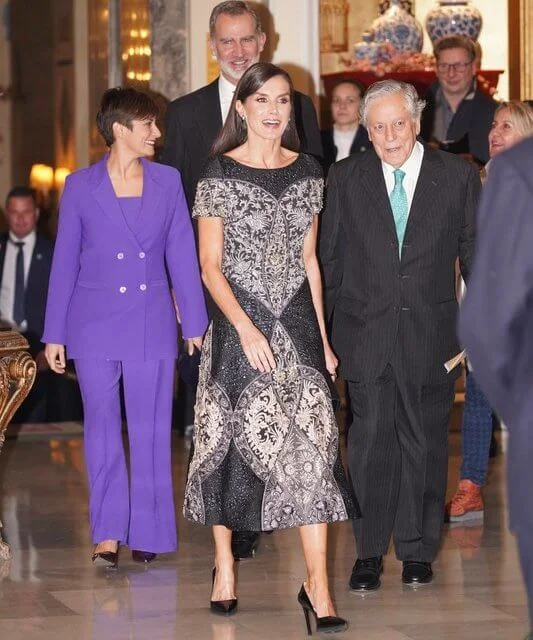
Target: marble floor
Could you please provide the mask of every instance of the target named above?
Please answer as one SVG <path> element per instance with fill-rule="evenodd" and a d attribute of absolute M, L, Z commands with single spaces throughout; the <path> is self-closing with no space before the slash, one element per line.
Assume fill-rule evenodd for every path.
<path fill-rule="evenodd" d="M 238 576 L 240 601 L 238 615 L 226 620 L 213 617 L 207 609 L 210 590 L 211 548 L 209 530 L 180 520 L 180 553 L 162 557 L 147 568 L 132 563 L 130 554 L 124 548 L 117 573 L 94 569 L 90 560 L 91 548 L 87 523 L 87 498 L 81 437 L 8 440 L 0 457 L 0 495 L 4 534 L 12 547 L 13 559 L 0 563 L 0 639 L 5 640 L 164 640 L 168 639 L 223 640 L 294 639 L 306 637 L 305 623 L 295 598 L 305 571 L 295 530 L 265 536 L 257 558 L 240 563 Z M 387 558 L 382 590 L 364 597 L 348 592 L 347 581 L 353 560 L 354 547 L 349 524 L 344 523 L 331 528 L 330 572 L 339 613 L 349 619 L 351 628 L 338 639 L 379 640 L 522 640 L 527 631 L 527 611 L 514 542 L 506 527 L 504 472 L 504 456 L 500 455 L 491 463 L 490 482 L 486 492 L 485 522 L 446 528 L 442 552 L 434 566 L 436 577 L 434 584 L 415 590 L 400 585 L 401 566 L 390 552 Z M 179 510 L 189 443 L 176 436 L 173 441 L 177 504 Z M 452 434 L 449 492 L 454 492 L 459 458 L 459 434 Z"/>

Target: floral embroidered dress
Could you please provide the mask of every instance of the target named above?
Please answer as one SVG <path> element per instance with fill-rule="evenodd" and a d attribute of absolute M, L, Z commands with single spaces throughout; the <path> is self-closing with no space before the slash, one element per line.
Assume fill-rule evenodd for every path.
<path fill-rule="evenodd" d="M 314 217 L 322 208 L 323 179 L 321 167 L 313 157 L 301 153 L 291 165 L 277 169 L 253 169 L 224 155 L 210 160 L 198 185 L 193 212 L 194 217 L 217 216 L 224 220 L 224 243 L 222 269 L 241 307 L 269 340 L 277 365 L 269 374 L 252 369 L 243 351 L 236 331 L 219 309 L 214 307 L 202 352 L 195 414 L 194 447 L 185 494 L 184 515 L 190 520 L 209 525 L 221 524 L 233 530 L 267 530 L 343 520 L 354 517 L 357 510 L 352 501 L 339 455 L 339 435 L 334 413 L 332 386 L 326 368 L 321 337 L 303 261 L 303 243 Z"/>

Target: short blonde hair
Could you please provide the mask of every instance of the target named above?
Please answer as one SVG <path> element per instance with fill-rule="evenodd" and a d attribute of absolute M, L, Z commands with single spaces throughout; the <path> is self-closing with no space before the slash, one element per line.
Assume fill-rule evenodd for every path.
<path fill-rule="evenodd" d="M 533 108 L 526 103 L 514 99 L 513 101 L 501 102 L 495 111 L 494 117 L 506 109 L 509 111 L 509 118 L 511 122 L 520 135 L 525 138 L 533 135 Z"/>

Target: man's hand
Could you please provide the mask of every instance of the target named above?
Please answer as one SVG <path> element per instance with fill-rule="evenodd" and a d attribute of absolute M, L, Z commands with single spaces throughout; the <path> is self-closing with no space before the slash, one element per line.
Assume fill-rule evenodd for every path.
<path fill-rule="evenodd" d="M 44 353 L 50 369 L 56 373 L 61 374 L 65 372 L 66 363 L 65 354 L 65 345 L 50 343 L 46 344 Z"/>

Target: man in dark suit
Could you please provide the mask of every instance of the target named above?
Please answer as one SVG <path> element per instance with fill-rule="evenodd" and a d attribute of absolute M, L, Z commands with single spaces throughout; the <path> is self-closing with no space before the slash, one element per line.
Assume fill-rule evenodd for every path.
<path fill-rule="evenodd" d="M 348 458 L 350 477 L 364 517 L 353 523 L 358 555 L 349 583 L 353 590 L 370 590 L 379 588 L 383 557 L 393 536 L 397 557 L 404 563 L 402 579 L 405 584 L 418 585 L 432 581 L 432 565 L 440 544 L 443 521 L 448 458 L 447 433 L 458 368 L 448 375 L 444 364 L 460 351 L 456 335 L 455 261 L 459 258 L 462 275 L 467 278 L 473 251 L 475 210 L 481 186 L 478 171 L 469 163 L 453 155 L 428 148 L 417 142 L 423 105 L 411 84 L 384 80 L 371 86 L 362 102 L 362 121 L 369 133 L 374 149 L 334 164 L 329 172 L 327 205 L 323 216 L 320 242 L 328 317 L 333 317 L 332 341 L 340 360 L 340 371 L 347 381 L 353 419 L 348 435 Z"/>
<path fill-rule="evenodd" d="M 6 200 L 6 218 L 9 231 L 0 236 L 0 311 L 2 320 L 23 334 L 28 340 L 31 353 L 37 364 L 38 376 L 31 392 L 13 419 L 14 422 L 38 422 L 45 421 L 47 417 L 47 394 L 50 381 L 52 377 L 44 356 L 44 346 L 41 341 L 53 249 L 53 245 L 50 240 L 36 231 L 39 212 L 33 191 L 26 186 L 16 186 L 8 194 Z"/>
<path fill-rule="evenodd" d="M 439 40 L 435 47 L 437 81 L 430 88 L 425 97 L 427 105 L 422 117 L 421 136 L 427 142 L 433 141 L 451 150 L 457 148 L 458 152 L 468 153 L 482 165 L 489 161 L 488 137 L 497 103 L 478 88 L 476 78 L 478 67 L 475 45 L 470 39 L 463 36 L 449 36 Z"/>
<path fill-rule="evenodd" d="M 517 534 L 522 569 L 527 589 L 531 628 L 533 624 L 533 399 L 533 334 L 531 330 L 533 311 L 531 303 L 533 299 L 533 220 L 531 204 L 533 200 L 533 140 L 529 139 L 491 161 L 491 166 L 478 215 L 479 227 L 475 261 L 460 315 L 459 333 L 472 363 L 477 379 L 495 410 L 509 428 L 507 472 L 511 529 Z"/>
<path fill-rule="evenodd" d="M 210 32 L 212 53 L 217 59 L 220 69 L 220 76 L 213 82 L 192 93 L 174 100 L 168 107 L 166 118 L 166 139 L 161 161 L 179 169 L 188 203 L 192 209 L 197 184 L 213 143 L 228 113 L 235 87 L 246 70 L 258 61 L 266 41 L 259 16 L 247 2 L 231 0 L 216 5 L 210 16 Z M 296 91 L 294 95 L 294 113 L 302 151 L 320 157 L 322 153 L 319 128 L 313 104 L 309 97 Z M 242 558 L 253 556 L 259 539 L 259 533 L 241 532 L 233 535 L 233 548 L 235 557 Z M 188 387 L 182 393 L 185 399 L 186 422 L 192 421 L 195 389 Z"/>
<path fill-rule="evenodd" d="M 217 5 L 211 13 L 210 22 L 211 49 L 220 66 L 220 76 L 213 82 L 188 95 L 179 98 L 170 103 L 166 117 L 166 139 L 161 161 L 180 170 L 189 206 L 193 204 L 197 183 L 214 141 L 227 115 L 235 87 L 246 70 L 258 61 L 267 41 L 258 14 L 245 2 L 232 0 Z M 302 151 L 320 157 L 322 150 L 316 113 L 311 98 L 299 92 L 295 92 L 294 112 Z"/>

